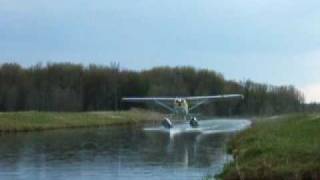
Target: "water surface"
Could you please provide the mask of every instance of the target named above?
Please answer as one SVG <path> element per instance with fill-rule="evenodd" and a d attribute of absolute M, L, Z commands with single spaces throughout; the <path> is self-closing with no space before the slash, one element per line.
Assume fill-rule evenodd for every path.
<path fill-rule="evenodd" d="M 222 170 L 224 164 L 231 160 L 230 156 L 226 154 L 226 142 L 235 133 L 249 126 L 250 122 L 246 120 L 231 120 L 222 119 L 214 120 L 200 121 L 200 128 L 191 128 L 187 123 L 177 124 L 172 130 L 167 130 L 161 127 L 139 127 L 135 126 L 82 129 L 71 129 L 40 132 L 9 134 L 0 134 L 0 179 L 35 180 L 39 179 L 58 180 L 62 179 L 75 180 L 83 180 L 92 179 L 96 180 L 105 179 L 150 179 L 201 179 L 209 175 L 214 175 Z"/>

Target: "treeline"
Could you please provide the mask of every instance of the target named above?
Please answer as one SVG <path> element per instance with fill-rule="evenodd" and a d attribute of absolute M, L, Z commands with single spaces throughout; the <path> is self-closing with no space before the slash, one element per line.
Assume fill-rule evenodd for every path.
<path fill-rule="evenodd" d="M 302 111 L 304 107 L 304 99 L 302 94 L 292 86 L 274 86 L 256 83 L 249 81 L 241 82 L 225 80 L 223 76 L 215 71 L 202 69 L 199 70 L 191 67 L 178 67 L 174 68 L 166 67 L 158 67 L 150 70 L 140 71 L 124 70 L 120 68 L 118 64 L 114 63 L 109 66 L 101 66 L 95 65 L 83 66 L 78 64 L 62 63 L 56 63 L 43 65 L 39 64 L 31 67 L 25 68 L 17 64 L 7 63 L 0 66 L 0 111 L 23 111 L 28 110 L 51 111 L 82 111 L 113 110 L 128 109 L 133 104 L 121 103 L 121 97 L 128 96 L 188 96 L 211 95 L 229 93 L 241 93 L 246 97 L 241 101 L 215 102 L 198 110 L 219 115 L 231 115 L 235 114 L 250 115 L 277 114 L 291 112 Z M 139 105 L 142 107 L 146 105 Z"/>
<path fill-rule="evenodd" d="M 319 113 L 320 111 L 320 103 L 308 103 L 310 104 L 305 104 L 304 109 L 305 112 L 314 113 Z"/>

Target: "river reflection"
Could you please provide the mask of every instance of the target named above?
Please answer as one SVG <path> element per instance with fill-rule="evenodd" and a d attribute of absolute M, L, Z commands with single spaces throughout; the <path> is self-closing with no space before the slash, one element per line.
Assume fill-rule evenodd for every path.
<path fill-rule="evenodd" d="M 221 170 L 224 164 L 231 159 L 225 152 L 225 144 L 235 130 L 239 130 L 250 124 L 244 120 L 235 121 L 222 120 L 220 121 L 208 121 L 200 128 L 196 130 L 189 130 L 183 125 L 177 127 L 177 131 L 173 134 L 169 131 L 159 128 L 142 130 L 143 128 L 134 126 L 126 127 L 113 127 L 103 128 L 58 130 L 41 132 L 10 134 L 2 134 L 0 137 L 0 179 L 93 179 L 177 179 L 201 179 L 207 175 L 213 175 Z M 229 127 L 230 131 L 220 131 L 228 129 Z M 231 125 L 234 129 L 230 129 Z"/>

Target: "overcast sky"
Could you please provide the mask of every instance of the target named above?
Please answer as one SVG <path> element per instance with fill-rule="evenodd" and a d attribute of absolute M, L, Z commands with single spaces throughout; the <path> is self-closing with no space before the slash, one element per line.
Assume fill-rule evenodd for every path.
<path fill-rule="evenodd" d="M 204 0 L 70 0 L 30 0 L 26 1 L 16 0 L 0 0 L 0 63 L 7 62 L 16 62 L 26 66 L 32 65 L 39 62 L 72 62 L 86 64 L 92 63 L 108 65 L 112 61 L 118 61 L 122 67 L 137 70 L 166 65 L 172 66 L 181 65 L 190 65 L 195 67 L 212 69 L 222 73 L 228 79 L 240 80 L 251 79 L 255 81 L 277 85 L 288 84 L 293 84 L 305 93 L 307 101 L 320 101 L 320 56 L 320 1 L 312 0 L 269 0 L 265 1 L 257 0 L 230 0 L 226 1 Z"/>

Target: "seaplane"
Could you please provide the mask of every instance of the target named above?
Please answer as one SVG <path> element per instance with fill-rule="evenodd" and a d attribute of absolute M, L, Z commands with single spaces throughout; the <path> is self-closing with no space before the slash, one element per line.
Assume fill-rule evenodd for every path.
<path fill-rule="evenodd" d="M 207 104 L 213 102 L 227 100 L 237 100 L 242 99 L 245 97 L 243 95 L 239 94 L 223 94 L 225 95 L 203 96 L 199 96 L 177 97 L 126 97 L 122 98 L 122 101 L 127 102 L 139 103 L 143 103 L 152 102 L 164 108 L 173 114 L 183 116 L 184 120 L 189 121 L 190 126 L 194 128 L 199 126 L 199 124 L 197 119 L 194 115 L 193 117 L 190 112 L 194 110 L 202 105 Z M 169 129 L 173 128 L 173 124 L 171 120 L 167 117 L 165 117 L 161 123 L 165 128 Z"/>

